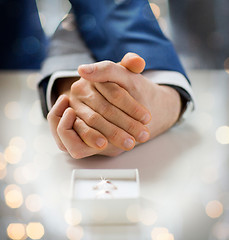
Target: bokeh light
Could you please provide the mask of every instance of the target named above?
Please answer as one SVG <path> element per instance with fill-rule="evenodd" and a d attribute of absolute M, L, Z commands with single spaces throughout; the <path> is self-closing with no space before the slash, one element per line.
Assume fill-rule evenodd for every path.
<path fill-rule="evenodd" d="M 207 215 L 211 218 L 217 218 L 221 216 L 223 212 L 223 207 L 222 203 L 216 200 L 214 200 L 209 202 L 208 202 L 205 209 Z"/>
<path fill-rule="evenodd" d="M 28 196 L 25 200 L 25 204 L 27 209 L 32 212 L 36 212 L 40 211 L 43 205 L 43 202 L 41 198 L 38 194 L 32 194 Z"/>
<path fill-rule="evenodd" d="M 216 131 L 216 140 L 221 144 L 229 144 L 229 127 L 227 126 L 223 126 L 219 127 Z"/>
<path fill-rule="evenodd" d="M 26 80 L 28 88 L 33 89 L 31 90 L 36 90 L 37 88 L 37 82 L 42 78 L 41 74 L 37 73 L 33 73 L 29 75 Z"/>
<path fill-rule="evenodd" d="M 141 207 L 137 204 L 132 204 L 134 205 L 130 205 L 127 209 L 126 214 L 127 219 L 131 222 L 136 223 L 140 221 L 140 219 Z"/>
<path fill-rule="evenodd" d="M 157 216 L 154 210 L 150 208 L 147 208 L 142 210 L 140 215 L 140 219 L 143 224 L 147 226 L 153 225 L 156 221 L 157 220 Z"/>
<path fill-rule="evenodd" d="M 44 236 L 45 232 L 44 228 L 42 224 L 38 222 L 32 222 L 28 224 L 26 228 L 26 232 L 29 238 L 30 237 L 32 239 L 40 239 Z"/>
<path fill-rule="evenodd" d="M 0 152 L 0 170 L 4 170 L 6 168 L 7 162 L 5 159 L 4 155 L 2 155 L 4 154 Z"/>
<path fill-rule="evenodd" d="M 78 209 L 74 208 L 70 208 L 68 209 L 67 209 L 64 216 L 65 218 L 66 223 L 72 226 L 78 225 L 80 224 L 82 219 L 82 215 L 80 211 Z"/>
<path fill-rule="evenodd" d="M 25 141 L 22 137 L 16 136 L 12 138 L 9 143 L 9 146 L 13 146 L 18 148 L 22 151 L 20 152 L 24 152 L 26 149 L 26 143 Z"/>
<path fill-rule="evenodd" d="M 157 20 L 158 19 L 159 19 L 161 12 L 160 13 L 160 8 L 157 4 L 153 3 L 150 3 L 150 6 Z"/>
<path fill-rule="evenodd" d="M 4 152 L 4 156 L 7 162 L 11 164 L 16 164 L 20 161 L 21 161 L 22 156 L 22 152 L 21 149 L 15 146 L 8 146 L 5 150 Z"/>
<path fill-rule="evenodd" d="M 5 201 L 8 207 L 13 208 L 19 208 L 23 203 L 23 196 L 20 187 L 16 186 L 18 185 L 11 184 L 6 187 L 4 191 Z"/>
<path fill-rule="evenodd" d="M 15 120 L 13 119 L 17 119 L 21 117 L 21 113 L 22 113 L 21 107 L 19 103 L 15 101 L 7 103 L 4 109 L 5 116 L 10 119 Z"/>
<path fill-rule="evenodd" d="M 14 240 L 17 240 L 26 239 L 26 235 L 25 226 L 24 224 L 16 223 L 12 223 L 8 225 L 7 229 L 7 233 L 8 237 Z"/>
<path fill-rule="evenodd" d="M 153 229 L 151 233 L 151 236 L 152 240 L 174 240 L 174 238 L 173 234 L 169 233 L 169 230 L 167 228 L 161 227 L 157 227 L 153 228 Z"/>
<path fill-rule="evenodd" d="M 68 238 L 68 239 L 73 240 L 79 240 L 83 238 L 84 232 L 82 227 L 80 226 L 69 226 L 67 230 L 66 234 Z"/>
<path fill-rule="evenodd" d="M 226 71 L 229 75 L 229 57 L 225 60 L 224 65 L 225 72 Z"/>

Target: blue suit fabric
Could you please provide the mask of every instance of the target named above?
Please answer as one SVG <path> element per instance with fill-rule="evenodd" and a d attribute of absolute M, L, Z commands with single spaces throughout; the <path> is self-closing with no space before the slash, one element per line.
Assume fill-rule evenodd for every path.
<path fill-rule="evenodd" d="M 166 70 L 177 71 L 186 76 L 185 72 L 180 62 L 172 44 L 165 36 L 162 32 L 147 0 L 85 0 L 71 0 L 71 1 L 79 28 L 83 38 L 89 48 L 97 61 L 108 59 L 116 62 L 120 61 L 127 52 L 135 52 L 145 59 L 146 63 L 146 69 Z"/>
<path fill-rule="evenodd" d="M 40 23 L 40 22 L 35 0 L 0 0 L 0 27 L 1 31 L 0 40 L 0 69 L 39 69 L 42 61 L 44 60 L 46 53 L 47 43 L 48 43 Z"/>

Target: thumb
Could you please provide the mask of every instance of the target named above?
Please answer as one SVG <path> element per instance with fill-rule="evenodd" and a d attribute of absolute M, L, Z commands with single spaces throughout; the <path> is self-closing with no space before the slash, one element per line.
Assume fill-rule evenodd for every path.
<path fill-rule="evenodd" d="M 129 52 L 124 56 L 119 64 L 126 68 L 130 71 L 134 73 L 140 73 L 144 70 L 145 66 L 145 60 L 139 56 L 139 55 L 135 53 Z"/>

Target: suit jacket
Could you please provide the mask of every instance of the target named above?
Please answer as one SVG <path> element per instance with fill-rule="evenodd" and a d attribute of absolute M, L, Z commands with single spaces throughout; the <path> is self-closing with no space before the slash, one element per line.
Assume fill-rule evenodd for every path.
<path fill-rule="evenodd" d="M 0 44 L 0 69 L 39 69 L 42 61 L 44 60 L 46 53 L 46 49 L 48 43 L 41 26 L 35 1 L 31 0 L 4 0 L 0 2 L 0 27 L 1 31 Z"/>
<path fill-rule="evenodd" d="M 71 15 L 61 23 L 52 39 L 49 54 L 49 56 L 44 63 L 42 71 L 44 77 L 39 84 L 39 92 L 41 97 L 43 113 L 45 117 L 48 112 L 46 101 L 46 94 L 49 77 L 53 72 L 61 70 L 76 70 L 80 64 L 89 63 L 96 61 L 109 60 L 117 62 L 121 60 L 124 55 L 129 51 L 137 53 L 146 60 L 146 69 L 166 70 L 179 72 L 185 76 L 189 85 L 190 83 L 180 62 L 172 44 L 163 34 L 154 16 L 147 0 L 101 0 L 97 1 L 91 0 L 71 0 L 72 6 Z M 180 94 L 189 102 L 190 96 L 184 89 L 179 89 Z M 66 27 L 69 23 L 71 27 Z"/>

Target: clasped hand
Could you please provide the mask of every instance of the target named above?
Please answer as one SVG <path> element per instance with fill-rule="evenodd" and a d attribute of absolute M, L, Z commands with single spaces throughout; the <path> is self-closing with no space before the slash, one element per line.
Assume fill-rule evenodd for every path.
<path fill-rule="evenodd" d="M 78 70 L 81 78 L 73 83 L 70 89 L 66 94 L 59 97 L 48 115 L 48 119 L 52 133 L 60 149 L 69 153 L 72 157 L 77 159 L 96 154 L 115 156 L 124 151 L 131 150 L 136 144 L 145 142 L 152 136 L 157 135 L 157 130 L 162 131 L 160 124 L 153 130 L 151 118 L 151 114 L 158 112 L 152 109 L 152 104 L 158 101 L 158 85 L 154 84 L 145 78 L 140 73 L 144 68 L 144 60 L 135 54 L 129 53 L 123 58 L 122 62 L 117 64 L 109 61 L 105 61 L 88 65 L 81 65 Z"/>

